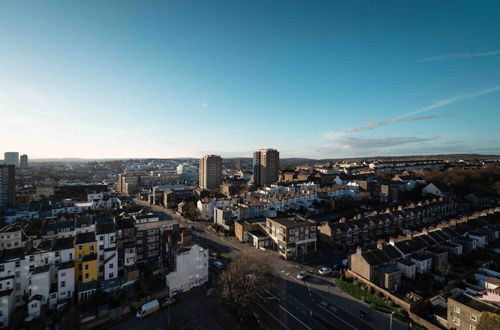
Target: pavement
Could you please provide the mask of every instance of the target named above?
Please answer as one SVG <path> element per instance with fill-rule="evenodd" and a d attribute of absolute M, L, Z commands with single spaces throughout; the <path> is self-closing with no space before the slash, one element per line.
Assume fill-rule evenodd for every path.
<path fill-rule="evenodd" d="M 186 225 L 194 228 L 194 241 L 227 254 L 233 257 L 243 253 L 253 256 L 258 260 L 268 263 L 272 268 L 277 278 L 281 279 L 279 287 L 271 290 L 266 297 L 262 297 L 259 304 L 277 324 L 289 329 L 321 329 L 330 328 L 362 330 L 367 329 L 389 329 L 391 321 L 389 315 L 372 309 L 369 305 L 350 296 L 336 287 L 332 277 L 325 277 L 318 274 L 319 267 L 324 265 L 331 267 L 345 258 L 344 254 L 321 249 L 318 258 L 306 264 L 293 263 L 280 258 L 274 251 L 261 251 L 248 244 L 242 244 L 234 237 L 227 237 L 221 236 L 211 230 L 209 222 L 192 222 L 169 210 L 159 206 L 154 206 L 142 201 L 136 201 L 141 205 L 150 210 L 161 213 L 168 219 L 175 218 Z M 392 323 L 392 330 L 407 330 L 407 325 L 393 318 Z M 302 270 L 308 270 L 313 274 L 304 281 L 297 279 L 296 275 Z M 358 317 L 359 311 L 366 311 L 370 317 L 370 321 L 365 321 Z"/>

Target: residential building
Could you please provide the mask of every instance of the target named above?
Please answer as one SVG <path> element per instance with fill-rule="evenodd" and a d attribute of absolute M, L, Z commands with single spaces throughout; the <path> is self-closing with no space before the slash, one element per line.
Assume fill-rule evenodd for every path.
<path fill-rule="evenodd" d="M 222 182 L 222 158 L 217 155 L 207 155 L 200 158 L 199 169 L 199 184 L 200 188 L 208 190 L 218 190 Z"/>
<path fill-rule="evenodd" d="M 51 284 L 51 265 L 40 266 L 35 268 L 32 272 L 30 279 L 29 291 L 28 295 L 30 298 L 37 295 L 41 297 L 40 302 L 42 306 L 48 303 L 49 299 Z"/>
<path fill-rule="evenodd" d="M 316 228 L 316 223 L 312 221 L 299 216 L 286 216 L 288 217 L 272 218 L 266 218 L 266 224 L 265 231 L 271 238 L 277 248 L 278 252 L 283 258 L 288 259 L 304 258 L 309 254 L 316 252 L 317 237 Z"/>
<path fill-rule="evenodd" d="M 57 283 L 58 301 L 63 302 L 67 300 L 71 301 L 72 298 L 75 291 L 75 272 L 74 263 L 69 261 L 60 264 L 57 270 Z"/>
<path fill-rule="evenodd" d="M 131 266 L 135 264 L 137 260 L 136 243 L 136 238 L 135 227 L 132 219 L 126 218 L 117 217 L 115 220 L 115 224 L 117 239 L 118 267 L 120 271 L 126 266 Z"/>
<path fill-rule="evenodd" d="M 20 168 L 27 168 L 29 164 L 28 161 L 28 155 L 24 154 L 20 156 Z"/>
<path fill-rule="evenodd" d="M 478 324 L 479 324 L 482 314 L 486 312 L 499 314 L 500 308 L 495 305 L 486 302 L 475 298 L 465 293 L 460 292 L 448 298 L 448 307 L 447 305 L 448 316 L 447 320 L 449 329 L 464 330 L 479 330 Z"/>
<path fill-rule="evenodd" d="M 0 208 L 14 205 L 15 201 L 15 165 L 11 164 L 7 165 L 0 164 Z"/>
<path fill-rule="evenodd" d="M 116 278 L 118 275 L 118 255 L 116 245 L 116 238 L 115 225 L 113 221 L 110 217 L 105 217 L 97 220 L 95 232 L 98 250 L 97 254 L 99 261 L 99 279 L 108 280 Z"/>
<path fill-rule="evenodd" d="M 255 185 L 262 186 L 269 185 L 277 182 L 279 178 L 279 152 L 274 149 L 262 149 L 254 152 L 253 163 L 253 182 Z"/>
<path fill-rule="evenodd" d="M 19 167 L 19 153 L 17 152 L 5 152 L 4 155 L 4 163 L 7 165 L 13 165 L 17 167 Z"/>
<path fill-rule="evenodd" d="M 77 233 L 75 236 L 74 246 L 75 254 L 75 281 L 77 284 L 90 282 L 98 279 L 97 243 L 95 235 L 95 232 L 87 232 L 83 233 Z"/>
<path fill-rule="evenodd" d="M 135 247 L 136 245 L 137 263 L 145 263 L 149 261 L 158 261 L 160 254 L 161 232 L 165 230 L 171 230 L 175 229 L 178 230 L 179 224 L 177 220 L 169 220 L 161 221 L 157 218 L 149 218 L 150 222 L 144 222 L 144 219 L 139 218 L 139 223 L 135 223 L 136 238 Z"/>
<path fill-rule="evenodd" d="M 417 273 L 422 274 L 429 272 L 432 268 L 432 257 L 424 255 L 425 254 L 415 254 L 411 256 L 410 255 L 410 260 L 415 263 Z"/>
<path fill-rule="evenodd" d="M 208 259 L 209 261 L 208 249 L 202 247 L 192 242 L 191 237 L 191 232 L 189 229 L 185 229 L 181 234 L 181 243 L 172 247 L 172 253 L 173 261 L 172 263 L 174 267 L 171 272 L 166 275 L 166 285 L 169 289 L 169 292 L 171 296 L 179 292 L 184 292 L 208 282 Z"/>
<path fill-rule="evenodd" d="M 378 268 L 390 262 L 390 258 L 383 252 L 379 249 L 368 250 L 364 250 L 360 247 L 357 246 L 356 253 L 350 255 L 350 269 L 357 274 L 368 280 L 373 283 L 377 284 L 380 278 L 377 272 Z"/>
<path fill-rule="evenodd" d="M 397 266 L 399 270 L 401 270 L 403 276 L 410 279 L 415 279 L 416 275 L 416 264 L 413 262 L 409 260 L 405 259 L 401 259 L 396 262 L 396 266 Z"/>

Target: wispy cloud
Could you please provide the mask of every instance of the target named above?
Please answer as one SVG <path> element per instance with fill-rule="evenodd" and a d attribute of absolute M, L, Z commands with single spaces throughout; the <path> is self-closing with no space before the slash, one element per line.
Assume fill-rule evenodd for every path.
<path fill-rule="evenodd" d="M 455 53 L 447 54 L 436 56 L 428 57 L 421 59 L 417 60 L 417 62 L 422 62 L 439 61 L 443 61 L 447 60 L 463 58 L 480 57 L 496 55 L 500 55 L 500 49 L 499 51 L 495 51 L 478 53 Z"/>
<path fill-rule="evenodd" d="M 407 144 L 414 143 L 418 143 L 427 141 L 432 140 L 431 138 L 409 137 L 391 137 L 369 138 L 364 138 L 344 137 L 335 142 L 343 149 L 347 149 L 362 150 L 371 149 L 384 148 Z"/>
<path fill-rule="evenodd" d="M 433 119 L 451 116 L 452 113 L 439 114 L 435 115 L 415 116 L 414 115 L 425 113 L 457 102 L 467 100 L 498 91 L 500 90 L 500 85 L 468 94 L 460 95 L 446 99 L 440 100 L 432 104 L 391 119 L 372 122 L 362 125 L 349 128 L 343 130 L 326 132 L 323 134 L 325 138 L 334 139 L 346 134 L 368 130 L 383 126 L 394 124 L 401 122 L 416 121 Z"/>
<path fill-rule="evenodd" d="M 334 138 L 346 134 L 363 131 L 370 130 L 379 127 L 397 123 L 400 122 L 407 122 L 425 120 L 451 116 L 451 113 L 447 113 L 443 114 L 431 115 L 424 116 L 410 117 L 396 118 L 387 120 L 383 120 L 375 122 L 370 122 L 364 125 L 353 127 L 340 131 L 333 132 L 329 132 L 325 133 L 325 137 L 330 138 Z"/>

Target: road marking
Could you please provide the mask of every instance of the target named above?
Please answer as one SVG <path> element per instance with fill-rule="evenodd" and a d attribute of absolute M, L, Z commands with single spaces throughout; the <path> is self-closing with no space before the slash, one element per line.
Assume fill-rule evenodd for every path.
<path fill-rule="evenodd" d="M 304 327 L 310 330 L 312 330 L 312 329 L 299 319 L 294 315 L 284 308 L 283 306 L 279 305 L 279 307 L 291 316 L 296 320 L 301 323 Z"/>
<path fill-rule="evenodd" d="M 348 323 L 344 320 L 338 316 L 333 313 L 329 310 L 325 308 L 319 304 L 317 306 L 324 310 L 330 314 L 344 323 L 351 328 L 357 330 L 357 328 Z"/>
<path fill-rule="evenodd" d="M 266 289 L 265 288 L 265 292 L 267 292 L 270 296 L 271 294 L 271 297 L 278 300 L 279 301 L 281 300 L 276 296 Z"/>

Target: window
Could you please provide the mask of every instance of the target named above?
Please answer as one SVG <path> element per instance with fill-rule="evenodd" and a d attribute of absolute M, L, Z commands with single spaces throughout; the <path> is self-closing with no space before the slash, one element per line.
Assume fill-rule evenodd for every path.
<path fill-rule="evenodd" d="M 83 249 L 83 245 L 78 245 L 78 250 L 82 251 Z"/>
<path fill-rule="evenodd" d="M 473 322 L 477 322 L 477 316 L 473 314 L 470 315 L 470 320 L 475 321 Z"/>
<path fill-rule="evenodd" d="M 15 264 L 16 267 L 20 267 L 20 261 L 16 261 Z"/>
<path fill-rule="evenodd" d="M 85 264 L 85 270 L 88 270 L 89 269 L 89 265 L 87 264 Z"/>
<path fill-rule="evenodd" d="M 460 319 L 456 317 L 453 318 L 453 322 L 456 326 L 460 326 Z"/>
<path fill-rule="evenodd" d="M 81 272 L 82 268 L 82 264 L 79 264 L 78 267 L 78 268 Z"/>
<path fill-rule="evenodd" d="M 460 308 L 455 306 L 454 307 L 454 313 L 460 314 Z"/>
<path fill-rule="evenodd" d="M 65 287 L 65 283 L 66 285 L 65 281 L 61 281 L 61 286 L 62 288 Z"/>
<path fill-rule="evenodd" d="M 114 265 L 112 262 L 109 267 L 111 269 L 113 269 Z M 472 316 L 471 315 L 471 317 L 472 317 Z"/>
<path fill-rule="evenodd" d="M 472 330 L 476 330 L 476 326 L 472 325 L 470 325 L 469 329 Z"/>
<path fill-rule="evenodd" d="M 113 275 L 115 274 L 111 273 L 109 274 L 110 278 L 111 278 L 115 277 Z"/>
<path fill-rule="evenodd" d="M 32 255 L 30 256 L 29 257 L 29 261 L 32 262 L 34 261 L 34 256 Z"/>
<path fill-rule="evenodd" d="M 91 252 L 92 251 L 94 251 L 94 247 L 92 244 L 90 247 Z"/>

